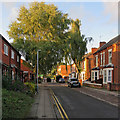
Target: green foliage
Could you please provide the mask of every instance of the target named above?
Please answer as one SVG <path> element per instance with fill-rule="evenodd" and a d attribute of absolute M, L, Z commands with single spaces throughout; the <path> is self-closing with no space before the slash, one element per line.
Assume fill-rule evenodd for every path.
<path fill-rule="evenodd" d="M 10 90 L 12 85 L 12 80 L 9 75 L 3 75 L 2 78 L 2 88 L 4 88 Z"/>
<path fill-rule="evenodd" d="M 8 119 L 13 118 L 17 119 L 18 118 L 24 118 L 27 114 L 29 111 L 31 107 L 31 105 L 33 102 L 33 98 L 27 95 L 20 92 L 10 91 L 9 91 L 5 89 L 3 89 L 2 92 L 2 115 L 3 119 Z"/>
<path fill-rule="evenodd" d="M 72 59 L 76 65 L 78 69 L 78 73 L 80 70 L 80 61 L 82 61 L 82 58 L 85 53 L 87 49 L 86 50 L 87 41 L 88 40 L 84 39 L 84 35 L 81 35 L 80 27 L 81 25 L 80 20 L 76 19 L 75 21 L 73 20 L 72 19 L 71 26 L 71 30 L 69 32 L 69 38 L 67 39 L 66 46 L 67 46 L 65 51 L 66 51 L 65 57 L 67 61 Z"/>
<path fill-rule="evenodd" d="M 36 86 L 34 82 L 28 82 L 30 83 L 26 82 L 25 85 L 21 80 L 17 79 L 15 81 L 11 81 L 13 80 L 8 76 L 10 75 L 4 75 L 2 78 L 2 88 L 4 88 L 8 90 L 14 91 L 18 91 L 29 95 L 32 96 L 34 95 L 36 90 Z"/>
<path fill-rule="evenodd" d="M 46 74 L 44 73 L 49 73 L 53 66 L 55 65 L 63 59 L 63 54 L 60 53 L 64 53 L 62 49 L 63 49 L 64 40 L 65 40 L 67 36 L 66 31 L 69 27 L 67 26 L 70 24 L 70 20 L 67 17 L 69 16 L 66 14 L 64 14 L 60 11 L 58 9 L 55 5 L 51 4 L 46 4 L 43 2 L 34 2 L 29 5 L 29 9 L 24 6 L 20 7 L 19 14 L 17 20 L 10 24 L 9 26 L 10 30 L 8 31 L 9 37 L 13 39 L 14 41 L 12 45 L 18 50 L 25 56 L 26 56 L 26 59 L 33 64 L 35 70 L 36 68 L 36 58 L 37 50 L 41 50 L 39 59 L 40 67 L 39 65 L 40 71 L 41 73 Z"/>
<path fill-rule="evenodd" d="M 9 75 L 3 75 L 2 78 L 2 87 L 8 90 L 19 91 L 23 91 L 24 87 L 24 83 L 19 79 L 17 79 L 14 81 L 12 80 Z"/>
<path fill-rule="evenodd" d="M 36 89 L 36 85 L 35 84 L 30 82 L 25 82 L 27 83 L 23 83 L 29 88 L 29 91 L 27 91 L 27 94 L 31 94 L 31 95 L 35 94 Z"/>

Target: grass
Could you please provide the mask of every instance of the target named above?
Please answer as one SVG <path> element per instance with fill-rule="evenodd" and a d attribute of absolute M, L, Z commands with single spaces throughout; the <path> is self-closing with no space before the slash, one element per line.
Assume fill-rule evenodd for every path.
<path fill-rule="evenodd" d="M 28 113 L 30 109 L 32 104 L 34 101 L 35 100 L 31 97 L 27 95 L 20 92 L 9 91 L 5 89 L 3 89 L 2 92 L 2 115 L 3 119 L 6 118 L 24 118 Z"/>

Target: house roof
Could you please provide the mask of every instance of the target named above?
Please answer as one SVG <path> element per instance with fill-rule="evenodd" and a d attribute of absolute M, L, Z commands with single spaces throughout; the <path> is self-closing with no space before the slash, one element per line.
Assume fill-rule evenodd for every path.
<path fill-rule="evenodd" d="M 89 52 L 89 53 L 84 55 L 83 58 L 83 59 L 89 57 L 92 53 L 93 52 Z"/>
<path fill-rule="evenodd" d="M 112 64 L 108 64 L 103 67 L 104 68 L 114 67 L 114 65 Z"/>
<path fill-rule="evenodd" d="M 2 40 L 3 40 L 15 51 L 21 56 L 21 54 L 9 43 L 0 33 L 0 38 L 2 38 Z"/>
<path fill-rule="evenodd" d="M 120 40 L 120 35 L 118 35 L 118 36 L 112 39 L 107 43 L 105 44 L 97 50 L 94 54 L 95 54 L 105 49 L 115 43 L 119 40 Z"/>
<path fill-rule="evenodd" d="M 100 68 L 99 67 L 95 67 L 91 70 L 100 70 Z"/>

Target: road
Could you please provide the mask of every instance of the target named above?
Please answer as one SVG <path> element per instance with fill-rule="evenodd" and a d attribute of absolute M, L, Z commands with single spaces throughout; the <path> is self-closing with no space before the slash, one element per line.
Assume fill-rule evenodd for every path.
<path fill-rule="evenodd" d="M 75 90 L 75 88 L 69 88 L 65 86 L 60 86 L 57 84 L 53 84 L 46 87 L 48 87 L 51 89 L 52 89 L 53 92 L 58 99 L 65 111 L 69 119 L 72 118 L 118 118 L 118 108 L 114 106 L 109 104 L 96 99 L 81 93 L 80 92 Z"/>

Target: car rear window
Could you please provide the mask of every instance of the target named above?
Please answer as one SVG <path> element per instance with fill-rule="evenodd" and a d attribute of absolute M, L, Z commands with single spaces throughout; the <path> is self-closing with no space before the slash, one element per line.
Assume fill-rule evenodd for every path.
<path fill-rule="evenodd" d="M 79 81 L 76 79 L 71 79 L 71 81 Z"/>

